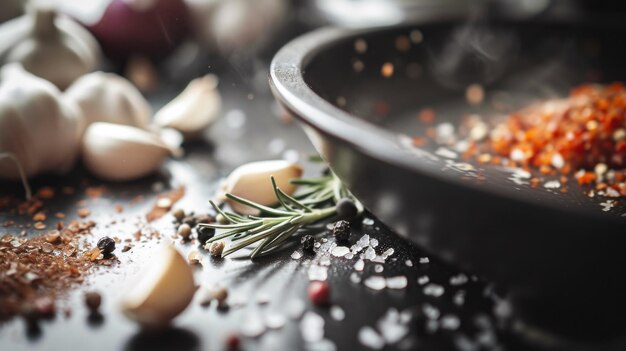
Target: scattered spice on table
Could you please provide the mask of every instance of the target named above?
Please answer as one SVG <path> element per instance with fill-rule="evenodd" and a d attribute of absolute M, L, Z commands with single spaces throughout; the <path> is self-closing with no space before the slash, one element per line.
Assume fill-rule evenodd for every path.
<path fill-rule="evenodd" d="M 154 221 L 160 218 L 170 211 L 171 207 L 182 198 L 185 194 L 185 187 L 183 186 L 178 187 L 178 188 L 164 194 L 158 195 L 156 202 L 152 209 L 147 213 L 146 218 L 148 222 Z"/>

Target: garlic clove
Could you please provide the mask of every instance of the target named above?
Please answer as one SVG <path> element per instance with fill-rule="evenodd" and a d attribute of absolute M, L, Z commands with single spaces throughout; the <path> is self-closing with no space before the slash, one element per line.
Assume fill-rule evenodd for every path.
<path fill-rule="evenodd" d="M 96 122 L 105 122 L 121 124 L 147 129 L 149 125 L 152 112 L 150 105 L 139 91 L 127 79 L 112 73 L 94 72 L 85 75 L 74 82 L 63 95 L 65 100 L 72 101 L 79 105 L 87 125 Z"/>
<path fill-rule="evenodd" d="M 192 80 L 184 91 L 172 101 L 159 110 L 155 116 L 155 123 L 162 127 L 169 128 L 173 128 L 181 132 L 187 140 L 195 139 L 201 136 L 203 131 L 215 121 L 221 108 L 221 97 L 216 88 L 218 81 L 216 76 L 212 75 L 206 75 L 206 76 Z"/>
<path fill-rule="evenodd" d="M 156 135 L 135 127 L 103 122 L 96 122 L 87 128 L 83 137 L 82 147 L 81 151 L 83 160 L 88 170 L 95 175 L 101 178 L 112 181 L 123 181 L 135 179 L 145 176 L 157 170 L 163 162 L 169 155 L 180 156 L 182 150 L 169 147 Z"/>
<path fill-rule="evenodd" d="M 145 273 L 140 275 L 140 279 L 124 296 L 121 304 L 122 310 L 126 316 L 145 327 L 152 328 L 157 328 L 166 326 L 189 305 L 193 298 L 196 288 L 192 270 L 184 257 L 172 246 L 168 245 L 161 249 L 161 252 L 154 264 L 149 266 Z"/>
<path fill-rule="evenodd" d="M 237 168 L 227 177 L 226 182 L 223 188 L 224 192 L 248 199 L 263 205 L 271 206 L 278 203 L 269 177 L 273 176 L 278 187 L 286 193 L 290 195 L 294 193 L 297 187 L 289 183 L 289 179 L 301 177 L 303 171 L 301 166 L 284 160 L 273 160 L 248 163 Z M 242 214 L 258 214 L 258 210 L 241 204 L 226 198 L 227 202 L 235 212 Z"/>

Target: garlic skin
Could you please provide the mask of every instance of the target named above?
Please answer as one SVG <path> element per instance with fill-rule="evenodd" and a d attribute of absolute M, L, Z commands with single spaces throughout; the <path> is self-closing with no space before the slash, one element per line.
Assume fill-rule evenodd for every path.
<path fill-rule="evenodd" d="M 303 170 L 301 166 L 284 160 L 273 160 L 248 163 L 236 168 L 227 178 L 222 188 L 224 193 L 228 193 L 268 206 L 275 205 L 278 201 L 275 195 L 271 182 L 270 177 L 273 176 L 278 187 L 286 193 L 290 195 L 295 192 L 297 186 L 289 183 L 289 179 L 298 178 L 302 175 Z M 226 198 L 226 201 L 236 213 L 247 215 L 255 215 L 259 213 L 258 210 L 241 204 Z"/>
<path fill-rule="evenodd" d="M 206 76 L 192 80 L 181 94 L 158 111 L 154 119 L 156 124 L 163 128 L 172 128 L 181 132 L 186 140 L 192 140 L 202 136 L 202 132 L 212 124 L 217 118 L 221 108 L 221 97 L 216 88 L 218 83 L 217 77 L 213 75 L 206 75 Z"/>
<path fill-rule="evenodd" d="M 95 69 L 99 63 L 99 49 L 93 49 L 98 46 L 92 36 L 89 41 L 89 34 L 82 29 L 77 29 L 82 34 L 69 34 L 56 23 L 56 14 L 54 10 L 38 3 L 29 15 L 29 25 L 26 35 L 21 36 L 20 31 L 16 30 L 12 37 L 8 38 L 9 42 L 13 43 L 4 54 L 4 62 L 20 62 L 26 70 L 53 83 L 62 90 L 69 86 L 74 80 L 86 73 Z"/>
<path fill-rule="evenodd" d="M 73 165 L 79 149 L 79 139 L 82 122 L 77 106 L 62 100 L 60 91 L 52 84 L 27 72 L 18 64 L 11 64 L 2 68 L 0 75 L 1 80 L 0 89 L 0 153 L 12 153 L 23 169 L 26 176 L 30 177 L 44 172 L 63 173 L 69 170 Z M 20 173 L 13 161 L 6 159 L 0 159 L 0 177 L 15 180 L 20 178 Z"/>
<path fill-rule="evenodd" d="M 77 104 L 81 109 L 83 117 L 87 126 L 95 122 L 106 122 L 127 125 L 143 129 L 148 129 L 152 112 L 150 105 L 136 87 L 126 79 L 113 73 L 95 72 L 84 75 L 78 79 L 65 91 L 63 98 Z"/>
<path fill-rule="evenodd" d="M 173 148 L 166 144 L 156 135 L 138 128 L 124 125 L 102 122 L 97 122 L 90 125 L 86 130 L 83 137 L 81 151 L 82 158 L 86 167 L 91 173 L 100 178 L 111 181 L 124 181 L 136 179 L 146 176 L 157 170 L 169 155 L 178 156 L 183 152 L 179 149 Z"/>
<path fill-rule="evenodd" d="M 172 245 L 167 245 L 159 251 L 158 260 L 148 267 L 147 271 L 140 275 L 140 279 L 123 297 L 121 305 L 122 310 L 127 317 L 137 322 L 144 327 L 151 328 L 160 328 L 165 327 L 191 303 L 196 289 L 192 269 L 181 254 Z"/>

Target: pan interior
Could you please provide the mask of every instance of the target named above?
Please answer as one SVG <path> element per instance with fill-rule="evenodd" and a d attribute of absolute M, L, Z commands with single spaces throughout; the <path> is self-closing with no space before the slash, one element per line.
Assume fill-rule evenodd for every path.
<path fill-rule="evenodd" d="M 626 70 L 622 68 L 626 58 L 626 48 L 615 41 L 615 33 L 620 32 L 614 25 L 583 23 L 524 23 L 483 22 L 479 23 L 444 23 L 413 26 L 377 31 L 342 39 L 319 51 L 305 67 L 304 80 L 314 92 L 340 109 L 381 128 L 409 138 L 426 135 L 427 128 L 449 123 L 457 128 L 462 117 L 479 114 L 486 122 L 494 123 L 511 112 L 533 103 L 566 96 L 574 86 L 585 83 L 626 82 Z M 588 198 L 572 176 L 567 185 L 568 193 L 542 186 L 533 188 L 512 169 L 465 160 L 457 152 L 457 158 L 447 151 L 455 152 L 454 148 L 431 142 L 419 148 L 437 155 L 443 162 L 432 165 L 444 171 L 455 168 L 472 167 L 471 172 L 458 172 L 458 178 L 462 181 L 497 190 L 518 198 L 596 212 L 602 215 L 620 216 L 626 210 L 618 205 L 608 213 L 603 212 L 605 197 Z M 434 111 L 436 121 L 432 124 L 423 123 L 418 116 L 425 111 Z M 468 91 L 484 94 L 481 104 L 468 103 Z M 542 177 L 543 184 L 552 178 Z"/>

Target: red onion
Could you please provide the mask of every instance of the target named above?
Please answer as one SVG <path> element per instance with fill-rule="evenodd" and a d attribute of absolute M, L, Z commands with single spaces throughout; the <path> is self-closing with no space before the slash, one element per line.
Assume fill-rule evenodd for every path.
<path fill-rule="evenodd" d="M 189 31 L 189 14 L 188 9 L 183 0 L 113 0 L 109 5 L 98 22 L 88 27 L 101 44 L 107 56 L 115 61 L 124 61 L 134 54 L 142 54 L 157 59 L 167 55 L 182 41 Z"/>

